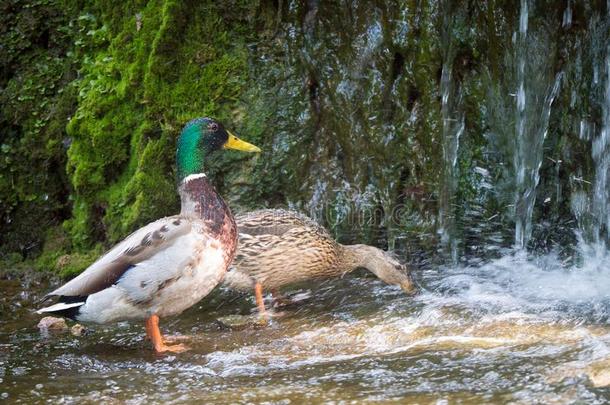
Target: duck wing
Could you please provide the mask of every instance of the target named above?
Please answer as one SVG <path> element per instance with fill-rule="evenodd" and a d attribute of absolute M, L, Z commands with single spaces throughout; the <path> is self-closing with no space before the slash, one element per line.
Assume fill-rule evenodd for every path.
<path fill-rule="evenodd" d="M 182 216 L 172 216 L 163 218 L 147 225 L 134 232 L 105 254 L 78 276 L 62 286 L 48 294 L 45 298 L 52 296 L 87 296 L 103 290 L 113 285 L 131 268 L 137 264 L 146 260 L 173 245 L 176 239 L 190 232 L 192 223 Z"/>
<path fill-rule="evenodd" d="M 316 232 L 325 237 L 331 237 L 326 229 L 310 218 L 294 211 L 279 209 L 264 209 L 245 213 L 235 216 L 235 220 L 238 227 L 238 231 L 241 237 L 245 235 L 253 236 L 264 235 L 282 236 L 286 233 L 300 228 Z"/>
<path fill-rule="evenodd" d="M 256 281 L 273 288 L 292 282 L 309 278 L 332 266 L 336 256 L 337 244 L 326 230 L 310 218 L 292 211 L 272 209 L 273 210 L 259 210 L 235 216 L 239 236 L 237 252 L 232 266 L 225 278 L 225 284 L 237 289 L 245 290 Z"/>

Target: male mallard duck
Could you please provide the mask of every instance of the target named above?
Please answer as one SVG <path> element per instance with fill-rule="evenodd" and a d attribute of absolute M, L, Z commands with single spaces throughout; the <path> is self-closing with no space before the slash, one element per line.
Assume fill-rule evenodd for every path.
<path fill-rule="evenodd" d="M 178 190 L 181 200 L 181 211 L 179 215 L 163 218 L 147 225 L 133 233 L 100 258 L 80 275 L 46 296 L 59 296 L 57 304 L 39 310 L 38 313 L 53 313 L 83 322 L 106 323 L 123 320 L 146 320 L 146 331 L 157 352 L 171 351 L 178 352 L 187 349 L 182 345 L 166 345 L 158 326 L 159 318 L 178 314 L 195 304 L 209 293 L 221 280 L 234 256 L 237 242 L 237 233 L 233 215 L 223 200 L 203 173 L 204 160 L 210 154 L 222 148 L 254 152 L 260 152 L 259 148 L 239 139 L 217 122 L 209 118 L 198 118 L 187 123 L 179 137 L 176 156 L 177 160 Z"/>
<path fill-rule="evenodd" d="M 276 298 L 278 289 L 287 285 L 312 279 L 338 277 L 361 267 L 369 270 L 386 283 L 397 285 L 407 292 L 412 293 L 414 288 L 411 278 L 406 268 L 388 253 L 375 247 L 361 244 L 353 245 L 342 245 L 336 242 L 325 229 L 306 216 L 294 212 L 277 209 L 270 209 L 251 212 L 236 216 L 239 237 L 236 257 L 224 280 L 224 285 L 237 290 L 246 291 L 254 289 L 257 305 L 261 314 L 266 313 L 262 296 L 264 288 L 269 289 Z"/>

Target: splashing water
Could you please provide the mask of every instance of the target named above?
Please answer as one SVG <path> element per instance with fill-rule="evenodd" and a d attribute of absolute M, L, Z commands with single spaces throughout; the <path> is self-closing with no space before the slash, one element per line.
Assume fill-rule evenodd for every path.
<path fill-rule="evenodd" d="M 1 298 L 0 304 L 15 306 L 0 323 L 0 393 L 8 400 L 36 401 L 40 398 L 65 402 L 118 400 L 132 403 L 202 401 L 207 403 L 283 401 L 376 401 L 397 400 L 426 403 L 441 400 L 472 403 L 513 401 L 518 403 L 583 401 L 600 404 L 610 399 L 603 367 L 610 361 L 610 283 L 610 256 L 603 250 L 582 253 L 590 258 L 580 267 L 562 262 L 559 255 L 529 256 L 523 251 L 508 253 L 499 259 L 457 267 L 431 268 L 415 275 L 422 291 L 413 298 L 372 278 L 348 277 L 312 286 L 312 299 L 293 309 L 286 309 L 265 329 L 226 330 L 215 326 L 214 319 L 229 313 L 248 313 L 254 300 L 235 299 L 227 292 L 219 292 L 207 302 L 164 325 L 173 331 L 190 335 L 192 351 L 176 356 L 157 357 L 149 352 L 140 326 L 118 325 L 93 329 L 91 334 L 79 338 L 63 335 L 40 337 L 32 328 L 36 317 L 27 309 L 33 306 L 38 294 L 22 299 L 10 294 Z M 15 283 L 15 293 L 22 287 Z"/>
<path fill-rule="evenodd" d="M 610 256 L 605 251 L 591 252 L 588 245 L 582 245 L 582 255 L 588 257 L 583 266 L 568 265 L 555 253 L 539 256 L 531 256 L 520 250 L 489 262 L 483 265 L 447 270 L 448 276 L 438 283 L 438 288 L 457 295 L 459 299 L 483 310 L 517 311 L 566 320 L 586 320 L 605 323 L 610 322 L 610 295 L 607 291 L 610 287 L 610 276 L 606 270 L 610 264 Z"/>

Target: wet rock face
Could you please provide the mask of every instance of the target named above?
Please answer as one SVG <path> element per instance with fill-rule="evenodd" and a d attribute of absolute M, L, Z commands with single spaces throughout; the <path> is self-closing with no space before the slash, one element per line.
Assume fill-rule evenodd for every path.
<path fill-rule="evenodd" d="M 61 7 L 53 2 L 31 1 L 26 5 L 20 1 L 7 0 L 0 4 L 0 64 L 0 202 L 0 256 L 10 252 L 17 252 L 23 257 L 33 257 L 40 253 L 47 228 L 57 225 L 69 217 L 68 186 L 65 175 L 66 151 L 61 141 L 66 138 L 65 125 L 74 108 L 76 101 L 76 93 L 70 83 L 74 78 L 73 60 L 67 56 L 73 45 L 69 14 L 78 12 L 70 4 Z"/>
<path fill-rule="evenodd" d="M 257 79 L 246 93 L 252 102 L 248 112 L 264 118 L 265 142 L 272 142 L 273 159 L 256 164 L 266 175 L 260 178 L 256 169 L 252 181 L 264 185 L 236 202 L 288 203 L 306 211 L 331 228 L 344 243 L 355 240 L 414 251 L 435 251 L 438 244 L 447 246 L 453 256 L 486 254 L 487 246 L 514 246 L 547 249 L 554 243 L 573 245 L 575 228 L 591 240 L 603 231 L 603 202 L 596 202 L 594 187 L 607 169 L 600 164 L 610 149 L 602 138 L 610 99 L 605 95 L 608 82 L 607 37 L 609 22 L 604 2 L 544 5 L 523 0 L 518 7 L 509 4 L 431 3 L 354 2 L 335 4 L 313 2 L 290 5 L 274 14 L 271 37 L 262 36 L 250 53 L 251 75 Z"/>
<path fill-rule="evenodd" d="M 594 198 L 595 189 L 607 188 L 600 175 L 610 147 L 599 140 L 607 118 L 607 6 L 605 2 L 498 3 L 448 2 L 249 2 L 180 4 L 171 2 L 111 5 L 94 1 L 82 10 L 69 9 L 54 1 L 34 9 L 45 36 L 28 38 L 41 53 L 29 53 L 30 46 L 16 44 L 0 78 L 3 89 L 1 123 L 11 130 L 0 151 L 0 166 L 13 177 L 0 179 L 4 236 L 19 228 L 37 240 L 3 243 L 2 250 L 44 251 L 44 268 L 55 267 L 61 254 L 89 251 L 94 244 L 115 242 L 146 222 L 177 211 L 173 168 L 175 137 L 184 122 L 204 112 L 228 124 L 239 134 L 264 148 L 265 157 L 258 160 L 227 154 L 205 168 L 233 210 L 280 206 L 302 209 L 331 229 L 342 242 L 389 246 L 426 260 L 443 244 L 453 256 L 488 254 L 487 246 L 513 246 L 518 232 L 522 244 L 546 250 L 554 243 L 573 244 L 575 226 L 589 240 L 608 233 L 603 223 L 604 199 Z M 28 61 L 46 58 L 55 45 L 64 50 L 44 75 Z M 65 241 L 42 248 L 43 228 L 63 223 L 48 239 Z M 25 100 L 17 99 L 24 83 L 34 83 Z M 29 213 L 44 207 L 44 221 Z M 18 11 L 10 7 L 5 12 L 8 20 Z M 77 261 L 80 270 L 94 257 Z M 41 18 L 42 6 L 53 18 Z M 10 26 L 8 33 L 24 28 Z"/>
<path fill-rule="evenodd" d="M 435 194 L 440 152 L 439 111 L 437 107 L 439 54 L 435 48 L 438 40 L 433 7 L 425 4 L 418 10 L 391 4 L 372 5 L 366 2 L 355 2 L 345 5 L 312 2 L 305 5 L 296 5 L 283 12 L 273 41 L 262 40 L 251 55 L 251 68 L 257 80 L 252 96 L 255 113 L 269 116 L 265 132 L 271 139 L 274 152 L 274 160 L 260 163 L 272 179 L 271 188 L 259 188 L 257 199 L 272 200 L 279 190 L 285 201 L 305 211 L 336 231 L 344 242 L 362 241 L 385 245 L 388 237 L 388 228 L 400 226 L 406 232 L 417 230 L 424 234 L 431 231 L 429 217 L 434 211 L 434 205 L 425 201 Z M 420 220 L 413 224 L 407 217 L 412 210 L 421 212 Z"/>

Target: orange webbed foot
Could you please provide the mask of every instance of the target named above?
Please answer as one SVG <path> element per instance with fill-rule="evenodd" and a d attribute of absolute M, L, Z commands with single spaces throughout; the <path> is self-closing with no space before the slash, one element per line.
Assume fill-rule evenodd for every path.
<path fill-rule="evenodd" d="M 175 353 L 182 353 L 191 349 L 187 346 L 183 344 L 167 345 L 163 344 L 158 347 L 159 346 L 155 346 L 155 351 L 158 353 L 168 352 Z"/>
<path fill-rule="evenodd" d="M 179 353 L 189 350 L 187 346 L 183 344 L 168 345 L 165 343 L 172 339 L 164 339 L 161 333 L 158 325 L 159 323 L 159 317 L 156 315 L 151 315 L 146 321 L 146 332 L 147 336 L 151 341 L 153 345 L 155 352 L 160 353 L 166 352 Z"/>
<path fill-rule="evenodd" d="M 163 336 L 163 340 L 164 344 L 171 344 L 190 341 L 194 338 L 193 337 L 188 335 L 171 335 L 167 336 Z"/>

